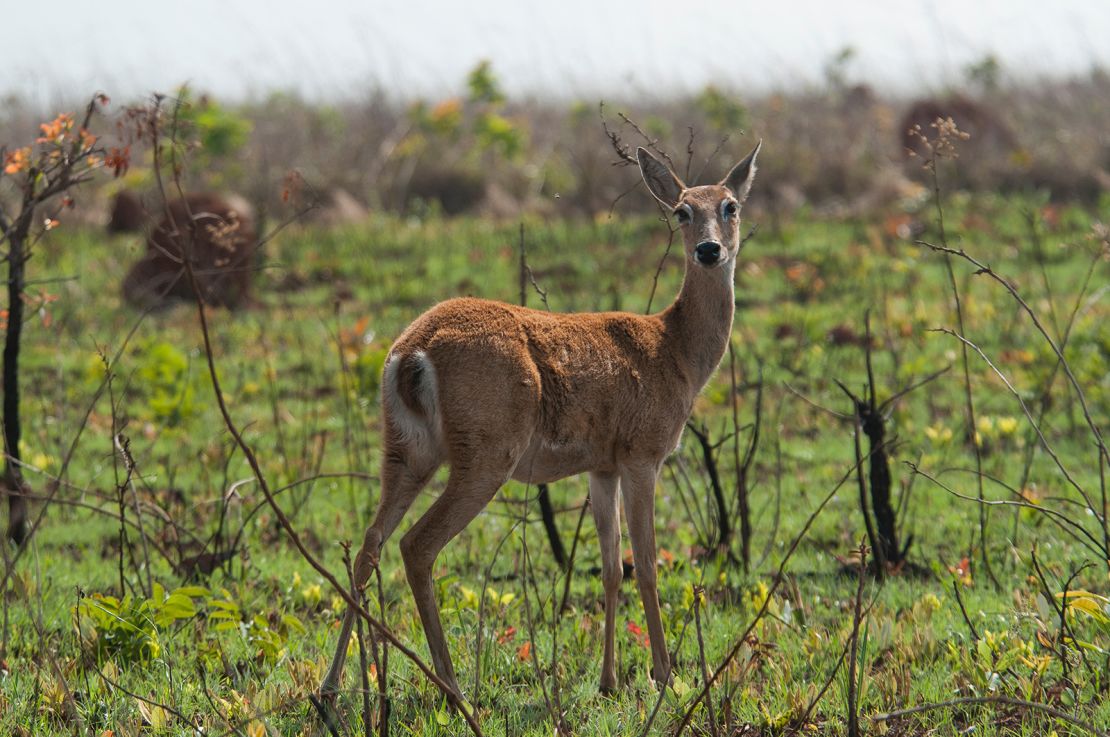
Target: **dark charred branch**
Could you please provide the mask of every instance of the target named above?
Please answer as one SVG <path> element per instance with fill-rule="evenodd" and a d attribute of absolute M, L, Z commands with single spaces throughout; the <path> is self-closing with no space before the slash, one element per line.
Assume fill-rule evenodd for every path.
<path fill-rule="evenodd" d="M 24 315 L 24 303 L 22 297 L 25 284 L 25 267 L 28 255 L 27 244 L 34 209 L 33 204 L 25 201 L 23 210 L 8 230 L 8 268 L 7 293 L 9 314 L 3 353 L 3 418 L 5 461 L 4 478 L 9 500 L 9 520 L 7 536 L 13 542 L 20 546 L 28 536 L 27 505 L 20 466 L 20 442 L 21 438 L 19 376 L 19 354 Z"/>
<path fill-rule="evenodd" d="M 538 484 L 538 499 L 542 520 L 555 561 L 561 569 L 566 570 L 568 565 L 568 559 L 555 522 L 555 513 L 550 500 L 548 484 Z"/>
<path fill-rule="evenodd" d="M 710 489 L 713 496 L 717 517 L 717 532 L 716 549 L 721 552 L 731 554 L 730 549 L 734 531 L 731 517 L 728 512 L 716 462 L 715 449 L 706 430 L 698 427 L 692 422 L 687 422 L 687 427 L 697 440 L 702 453 L 703 461 L 709 480 Z"/>

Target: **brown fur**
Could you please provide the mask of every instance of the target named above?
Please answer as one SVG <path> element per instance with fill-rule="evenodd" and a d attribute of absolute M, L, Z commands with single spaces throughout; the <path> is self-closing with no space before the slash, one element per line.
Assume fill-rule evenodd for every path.
<path fill-rule="evenodd" d="M 654 495 L 659 468 L 678 442 L 695 399 L 726 351 L 734 310 L 733 276 L 740 244 L 738 208 L 751 185 L 757 148 L 718 185 L 687 188 L 662 164 L 641 149 L 640 168 L 651 192 L 669 208 L 688 211 L 690 221 L 682 226 L 687 264 L 682 292 L 668 308 L 649 317 L 625 313 L 555 314 L 482 299 L 453 299 L 433 307 L 414 321 L 395 342 L 385 366 L 382 395 L 385 455 L 380 506 L 356 560 L 356 580 L 361 586 L 378 560 L 380 550 L 432 473 L 443 463 L 451 468 L 446 490 L 401 540 L 401 553 L 438 676 L 459 692 L 442 630 L 432 582 L 432 568 L 439 551 L 481 511 L 509 477 L 529 483 L 548 482 L 586 471 L 590 474 L 591 504 L 601 543 L 606 620 L 601 688 L 615 689 L 614 630 L 616 599 L 622 577 L 618 499 L 623 498 L 639 587 L 652 648 L 653 676 L 667 680 L 670 668 L 657 597 Z M 320 691 L 329 696 L 337 690 L 354 615 L 347 613 L 334 660 Z M 696 247 L 706 241 L 720 246 L 709 265 L 699 262 Z M 724 217 L 724 203 L 734 203 L 738 211 Z"/>
<path fill-rule="evenodd" d="M 166 306 L 176 300 L 193 301 L 195 297 L 184 272 L 183 258 L 187 256 L 192 264 L 203 299 L 206 304 L 233 308 L 243 305 L 249 298 L 255 240 L 251 216 L 218 195 L 198 192 L 171 202 L 157 226 L 148 236 L 145 255 L 130 269 L 123 282 L 123 295 L 130 304 L 145 309 Z M 120 206 L 124 200 L 121 193 L 113 212 L 113 222 L 119 209 L 130 213 L 130 205 Z M 119 227 L 127 221 L 121 214 Z"/>

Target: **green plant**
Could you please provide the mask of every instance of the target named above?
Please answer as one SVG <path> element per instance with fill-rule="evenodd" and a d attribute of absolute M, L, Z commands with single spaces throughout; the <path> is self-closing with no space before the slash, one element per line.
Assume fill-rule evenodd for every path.
<path fill-rule="evenodd" d="M 352 366 L 356 381 L 355 388 L 359 397 L 372 401 L 377 401 L 384 364 L 389 352 L 388 347 L 368 347 L 359 353 Z"/>
<path fill-rule="evenodd" d="M 285 646 L 291 633 L 304 634 L 307 630 L 301 621 L 291 613 L 276 613 L 271 618 L 259 613 L 251 614 L 243 610 L 226 589 L 220 589 L 221 598 L 211 598 L 207 599 L 209 621 L 215 623 L 210 626 L 215 632 L 235 631 L 250 649 L 271 663 L 277 660 L 286 654 Z"/>
<path fill-rule="evenodd" d="M 139 347 L 136 352 L 139 365 L 135 372 L 134 386 L 147 398 L 147 408 L 154 418 L 170 426 L 177 426 L 193 414 L 195 394 L 190 375 L 188 358 L 183 351 L 166 341 L 152 340 Z"/>
<path fill-rule="evenodd" d="M 183 87 L 178 90 L 177 95 L 181 103 L 178 109 L 177 125 L 183 140 L 192 145 L 187 159 L 193 171 L 199 174 L 210 170 L 213 166 L 236 156 L 245 147 L 253 127 L 252 122 L 234 109 L 223 105 L 209 95 L 202 95 L 197 99 L 189 88 Z"/>
<path fill-rule="evenodd" d="M 151 598 L 138 598 L 129 593 L 120 598 L 97 593 L 82 598 L 72 612 L 82 645 L 93 652 L 98 664 L 110 659 L 123 664 L 145 663 L 161 655 L 162 649 L 160 634 L 179 621 L 190 619 L 197 614 L 197 602 L 193 600 L 209 596 L 209 591 L 203 587 L 195 586 L 182 587 L 167 593 L 161 584 L 155 582 Z"/>
<path fill-rule="evenodd" d="M 713 85 L 708 85 L 695 97 L 695 104 L 718 133 L 730 134 L 745 130 L 749 121 L 749 114 L 747 109 L 740 100 L 729 95 Z"/>

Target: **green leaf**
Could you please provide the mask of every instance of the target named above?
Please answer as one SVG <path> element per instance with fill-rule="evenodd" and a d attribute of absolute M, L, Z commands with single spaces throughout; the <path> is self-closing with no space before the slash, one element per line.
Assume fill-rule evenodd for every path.
<path fill-rule="evenodd" d="M 295 616 L 291 614 L 284 614 L 282 617 L 282 621 L 288 629 L 290 629 L 302 634 L 306 633 L 307 629 L 301 621 Z"/>
<path fill-rule="evenodd" d="M 212 593 L 207 588 L 200 586 L 185 586 L 174 590 L 173 594 L 180 594 L 192 598 L 208 598 Z"/>
<path fill-rule="evenodd" d="M 196 612 L 196 608 L 194 602 L 189 597 L 174 593 L 166 601 L 161 610 L 162 614 L 173 619 L 183 619 L 195 616 Z"/>

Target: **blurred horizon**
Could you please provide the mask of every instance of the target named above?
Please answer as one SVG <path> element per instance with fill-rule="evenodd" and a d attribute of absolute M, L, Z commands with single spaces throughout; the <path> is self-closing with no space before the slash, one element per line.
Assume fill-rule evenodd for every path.
<path fill-rule="evenodd" d="M 44 109 L 101 91 L 122 100 L 188 85 L 226 100 L 252 100 L 287 91 L 313 102 L 342 102 L 380 93 L 395 99 L 434 98 L 457 93 L 473 65 L 488 59 L 509 97 L 567 99 L 603 97 L 649 101 L 695 93 L 707 85 L 754 94 L 821 85 L 832 73 L 894 95 L 928 94 L 965 83 L 971 67 L 993 58 L 1003 83 L 1079 76 L 1110 67 L 1110 46 L 1099 41 L 1110 35 L 1110 4 L 1063 0 L 1050 9 L 1029 0 L 966 3 L 948 0 L 880 4 L 856 0 L 834 6 L 812 0 L 794 3 L 741 3 L 726 11 L 711 1 L 590 4 L 583 0 L 569 0 L 559 6 L 487 0 L 477 12 L 472 6 L 416 0 L 387 7 L 342 0 L 319 5 L 308 18 L 302 7 L 283 2 L 198 0 L 155 7 L 137 0 L 103 0 L 94 23 L 82 12 L 60 12 L 56 4 L 18 4 L 5 9 L 9 28 L 24 29 L 6 38 L 0 93 Z"/>

